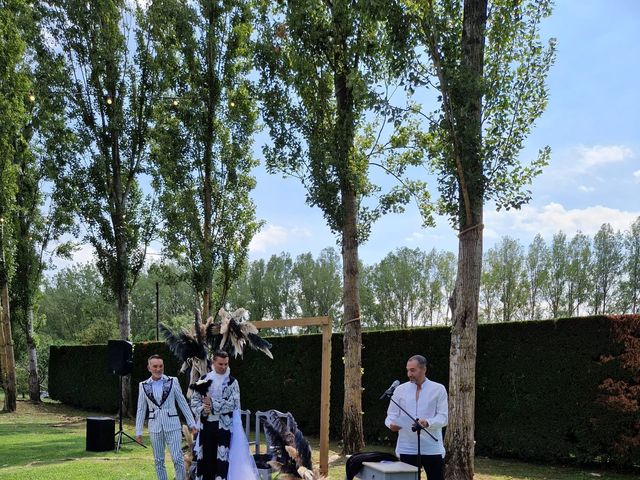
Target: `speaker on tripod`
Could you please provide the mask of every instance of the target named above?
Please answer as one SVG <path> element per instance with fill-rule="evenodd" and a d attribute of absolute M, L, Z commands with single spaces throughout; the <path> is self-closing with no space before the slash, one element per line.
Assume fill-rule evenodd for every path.
<path fill-rule="evenodd" d="M 107 350 L 108 370 L 111 374 L 119 375 L 119 390 L 118 394 L 119 402 L 119 410 L 118 414 L 119 420 L 119 428 L 115 435 L 115 451 L 118 452 L 123 443 L 123 437 L 126 437 L 133 442 L 146 448 L 146 446 L 139 443 L 132 437 L 123 431 L 122 418 L 122 405 L 123 401 L 122 396 L 122 377 L 130 374 L 133 367 L 133 346 L 131 342 L 124 340 L 108 340 Z"/>

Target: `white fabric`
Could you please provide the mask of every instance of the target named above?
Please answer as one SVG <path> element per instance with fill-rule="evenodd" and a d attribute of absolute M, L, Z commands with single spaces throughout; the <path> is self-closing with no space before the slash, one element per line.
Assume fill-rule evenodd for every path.
<path fill-rule="evenodd" d="M 196 424 L 192 413 L 181 390 L 178 378 L 163 376 L 163 381 L 166 382 L 172 380 L 171 388 L 165 401 L 159 406 L 150 399 L 144 392 L 143 384 L 152 382 L 151 378 L 139 383 L 139 393 L 137 405 L 135 436 L 142 435 L 144 421 L 148 414 L 148 429 L 149 433 L 158 433 L 161 431 L 181 430 L 180 422 L 176 406 L 181 410 L 190 429 Z"/>
<path fill-rule="evenodd" d="M 259 476 L 255 462 L 253 457 L 250 453 L 248 440 L 242 425 L 240 412 L 237 408 L 233 413 L 233 422 L 230 447 L 229 462 L 228 480 L 258 480 Z"/>
<path fill-rule="evenodd" d="M 160 403 L 162 398 L 162 394 L 164 385 L 164 378 L 160 378 L 159 380 L 152 380 L 151 382 L 153 394 L 155 399 L 157 403 Z"/>
<path fill-rule="evenodd" d="M 151 433 L 150 436 L 154 457 L 154 464 L 158 480 L 168 480 L 165 464 L 165 442 L 169 448 L 169 452 L 174 465 L 175 475 L 175 480 L 185 480 L 186 475 L 183 454 L 181 448 L 182 437 L 179 429 L 170 431 L 155 433 Z"/>
<path fill-rule="evenodd" d="M 446 426 L 448 421 L 448 410 L 447 393 L 445 387 L 438 383 L 425 379 L 416 401 L 417 384 L 406 382 L 397 387 L 391 398 L 415 418 L 426 419 L 429 425 L 426 430 L 438 440 L 436 442 L 422 430 L 420 436 L 421 455 L 434 455 L 439 454 L 445 456 L 444 443 L 442 437 L 442 428 Z M 385 421 L 387 428 L 392 423 L 401 427 L 398 436 L 396 447 L 396 455 L 404 454 L 417 455 L 417 434 L 410 429 L 414 421 L 398 408 L 391 400 Z"/>

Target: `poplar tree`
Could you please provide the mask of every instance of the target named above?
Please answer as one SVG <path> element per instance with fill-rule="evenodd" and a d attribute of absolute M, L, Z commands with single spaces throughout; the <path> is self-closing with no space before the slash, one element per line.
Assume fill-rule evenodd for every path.
<path fill-rule="evenodd" d="M 155 54 L 154 68 L 157 73 L 163 97 L 155 103 L 152 151 L 154 185 L 159 193 L 160 211 L 164 221 L 162 236 L 167 254 L 189 270 L 191 284 L 199 296 L 204 319 L 223 306 L 232 283 L 238 278 L 246 261 L 250 241 L 261 225 L 256 219 L 255 206 L 249 196 L 256 183 L 251 171 L 257 164 L 252 152 L 253 135 L 258 129 L 256 102 L 253 83 L 249 78 L 253 48 L 252 39 L 255 3 L 240 0 L 228 1 L 193 1 L 159 0 L 152 3 L 148 9 L 149 27 Z"/>
<path fill-rule="evenodd" d="M 389 38 L 382 27 L 387 15 L 379 2 L 362 0 L 302 0 L 293 2 L 264 2 L 262 6 L 256 60 L 260 73 L 260 94 L 263 101 L 263 115 L 273 142 L 264 149 L 268 170 L 298 178 L 307 190 L 307 204 L 321 208 L 330 230 L 338 236 L 341 247 L 343 275 L 344 391 L 342 434 L 344 453 L 360 452 L 364 444 L 362 421 L 361 325 L 358 248 L 366 240 L 373 222 L 386 213 L 399 210 L 414 196 L 420 206 L 425 207 L 422 182 L 408 180 L 405 176 L 407 165 L 419 163 L 421 155 L 413 143 L 415 139 L 410 130 L 401 128 L 400 122 L 387 124 L 385 120 L 369 122 L 367 118 L 385 110 L 380 97 L 393 73 L 389 52 Z M 370 166 L 388 172 L 401 181 L 396 187 L 384 192 L 369 179 Z"/>
<path fill-rule="evenodd" d="M 440 211 L 449 216 L 459 236 L 457 277 L 455 289 L 450 301 L 452 308 L 449 390 L 449 423 L 446 433 L 446 479 L 473 479 L 475 380 L 478 309 L 482 262 L 482 250 L 485 202 L 493 202 L 498 209 L 518 208 L 532 197 L 527 187 L 548 161 L 549 148 L 542 149 L 537 157 L 528 162 L 519 159 L 525 140 L 547 103 L 546 75 L 554 59 L 555 45 L 552 40 L 546 47 L 539 37 L 541 21 L 551 13 L 551 0 L 398 0 L 391 2 L 390 12 L 400 11 L 393 29 L 397 44 L 406 44 L 405 54 L 397 58 L 406 62 L 407 91 L 431 86 L 437 91 L 438 108 L 422 112 L 428 128 L 424 138 L 430 164 L 438 177 Z"/>

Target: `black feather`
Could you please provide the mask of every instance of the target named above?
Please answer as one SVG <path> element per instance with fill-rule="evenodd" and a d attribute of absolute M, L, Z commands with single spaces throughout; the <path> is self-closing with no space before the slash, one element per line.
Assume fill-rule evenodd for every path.
<path fill-rule="evenodd" d="M 240 322 L 239 322 L 233 318 L 230 318 L 228 326 L 229 330 L 229 334 L 234 336 L 237 340 L 244 337 Z"/>
<path fill-rule="evenodd" d="M 218 346 L 222 336 L 220 333 L 220 325 L 218 322 L 217 324 L 211 321 L 206 325 L 205 332 L 205 336 L 206 342 L 208 346 L 211 350 L 218 348 Z"/>
<path fill-rule="evenodd" d="M 192 334 L 183 331 L 177 334 L 164 325 L 160 323 L 159 328 L 169 347 L 172 352 L 180 361 L 185 362 L 188 358 L 197 357 L 202 359 L 206 358 L 207 354 L 206 350 L 202 344 L 198 343 L 196 339 Z"/>
<path fill-rule="evenodd" d="M 271 449 L 275 456 L 275 460 L 281 464 L 281 472 L 291 474 L 299 477 L 297 470 L 299 466 L 303 466 L 311 470 L 312 466 L 311 449 L 309 443 L 297 426 L 297 424 L 292 414 L 288 412 L 284 414 L 275 410 L 269 410 L 264 423 L 265 434 Z M 286 445 L 295 448 L 298 453 L 299 458 L 297 462 L 290 456 L 286 450 Z"/>
<path fill-rule="evenodd" d="M 280 418 L 276 411 L 270 409 L 264 423 L 264 429 L 271 452 L 274 456 L 276 461 L 281 464 L 280 469 L 282 473 L 287 473 L 299 477 L 295 461 L 291 458 L 285 448 L 288 445 L 292 445 L 294 438 L 288 430 L 286 426 L 286 419 Z"/>
<path fill-rule="evenodd" d="M 211 378 L 210 380 L 204 381 L 199 381 L 190 385 L 189 388 L 203 396 L 207 394 L 209 388 L 212 382 Z"/>
<path fill-rule="evenodd" d="M 268 351 L 272 348 L 272 344 L 258 335 L 253 333 L 249 333 L 248 336 L 249 344 L 253 349 L 261 351 Z"/>

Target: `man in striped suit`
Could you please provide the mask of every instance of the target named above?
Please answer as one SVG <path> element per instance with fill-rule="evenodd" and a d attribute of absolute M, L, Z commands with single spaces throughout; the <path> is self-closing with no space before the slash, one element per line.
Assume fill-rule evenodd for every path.
<path fill-rule="evenodd" d="M 155 468 L 158 480 L 168 480 L 167 474 L 164 462 L 165 452 L 165 443 L 168 447 L 174 466 L 176 480 L 186 480 L 184 461 L 181 449 L 181 427 L 176 405 L 180 408 L 189 426 L 195 435 L 197 430 L 192 413 L 182 392 L 177 378 L 164 375 L 164 366 L 163 359 L 158 355 L 151 355 L 148 360 L 148 369 L 151 374 L 151 378 L 139 383 L 139 392 L 136 419 L 136 440 L 142 444 L 142 432 L 145 417 L 149 414 L 148 427 L 154 456 Z"/>

